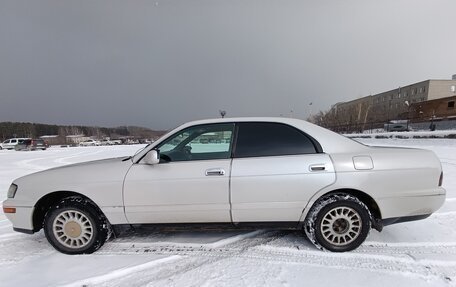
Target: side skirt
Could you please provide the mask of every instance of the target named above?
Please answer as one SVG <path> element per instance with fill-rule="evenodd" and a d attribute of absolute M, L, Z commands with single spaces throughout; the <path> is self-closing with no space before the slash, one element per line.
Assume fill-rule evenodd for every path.
<path fill-rule="evenodd" d="M 288 230 L 294 230 L 298 229 L 299 222 L 244 222 L 234 223 L 228 222 L 230 223 L 174 223 L 152 224 L 129 224 L 111 225 L 116 235 L 118 235 L 134 231 L 148 231 L 146 230 L 155 231 L 209 231 L 232 230 L 250 230 L 265 229 Z"/>

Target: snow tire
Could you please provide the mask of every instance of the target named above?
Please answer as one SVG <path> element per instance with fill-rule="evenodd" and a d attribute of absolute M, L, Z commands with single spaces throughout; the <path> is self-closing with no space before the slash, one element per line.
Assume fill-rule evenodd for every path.
<path fill-rule="evenodd" d="M 335 193 L 323 197 L 314 204 L 308 214 L 304 226 L 305 232 L 310 241 L 319 249 L 337 252 L 344 252 L 353 250 L 359 247 L 368 236 L 371 226 L 371 215 L 369 210 L 366 205 L 354 196 L 344 193 Z"/>
<path fill-rule="evenodd" d="M 75 254 L 91 254 L 100 248 L 111 235 L 111 227 L 108 221 L 99 209 L 90 201 L 81 197 L 74 196 L 62 199 L 58 204 L 52 206 L 45 215 L 44 224 L 44 231 L 47 239 L 52 246 L 57 250 L 63 253 L 72 255 Z"/>

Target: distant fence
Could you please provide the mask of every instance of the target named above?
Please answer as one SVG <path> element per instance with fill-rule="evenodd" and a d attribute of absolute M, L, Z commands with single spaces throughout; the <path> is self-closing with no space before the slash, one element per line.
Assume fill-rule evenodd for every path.
<path fill-rule="evenodd" d="M 456 118 L 446 119 L 436 118 L 432 120 L 428 119 L 425 120 L 421 118 L 419 119 L 410 119 L 408 125 L 409 130 L 445 130 L 456 129 Z M 388 122 L 386 121 L 377 122 L 355 123 L 348 123 L 336 125 L 324 126 L 333 131 L 340 133 L 372 133 L 377 132 L 384 129 L 384 125 Z"/>

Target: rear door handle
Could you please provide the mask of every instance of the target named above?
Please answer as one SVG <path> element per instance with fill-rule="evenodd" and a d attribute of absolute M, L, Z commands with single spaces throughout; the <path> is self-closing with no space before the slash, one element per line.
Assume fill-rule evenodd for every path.
<path fill-rule="evenodd" d="M 221 176 L 225 175 L 225 170 L 224 170 L 220 168 L 212 168 L 214 169 L 210 169 L 206 170 L 205 175 L 208 176 Z"/>
<path fill-rule="evenodd" d="M 310 171 L 324 171 L 325 169 L 325 165 L 321 164 L 314 164 L 316 165 L 311 165 L 310 167 Z"/>

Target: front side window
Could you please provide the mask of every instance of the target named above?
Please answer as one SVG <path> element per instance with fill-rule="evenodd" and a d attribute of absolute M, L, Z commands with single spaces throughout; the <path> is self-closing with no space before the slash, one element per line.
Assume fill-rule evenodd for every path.
<path fill-rule="evenodd" d="M 234 124 L 230 123 L 228 124 L 222 124 L 200 125 L 187 128 L 177 133 L 166 140 L 158 146 L 161 162 L 172 162 L 178 161 L 201 160 L 224 159 L 230 158 L 231 154 L 231 144 L 234 131 Z"/>
<path fill-rule="evenodd" d="M 297 129 L 287 125 L 278 123 L 269 123 L 256 122 L 252 123 L 239 123 L 238 133 L 236 147 L 233 155 L 238 158 L 249 157 L 275 156 L 286 155 L 309 154 L 313 154 L 317 152 L 316 148 L 311 139 L 302 132 Z"/>

